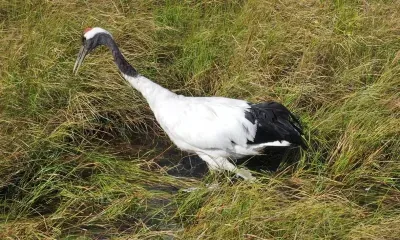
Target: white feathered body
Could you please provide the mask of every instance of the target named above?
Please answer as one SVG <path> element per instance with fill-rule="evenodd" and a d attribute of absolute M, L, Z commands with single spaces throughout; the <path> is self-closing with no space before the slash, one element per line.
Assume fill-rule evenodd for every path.
<path fill-rule="evenodd" d="M 180 149 L 191 152 L 201 152 L 211 156 L 218 157 L 240 158 L 249 155 L 258 154 L 251 147 L 246 144 L 248 140 L 254 140 L 256 126 L 246 119 L 244 113 L 250 106 L 244 101 L 225 98 L 206 98 L 186 97 L 177 95 L 176 97 L 162 103 L 154 109 L 154 113 L 158 122 L 172 140 Z"/>
<path fill-rule="evenodd" d="M 279 141 L 257 144 L 248 144 L 248 141 L 253 141 L 255 137 L 257 128 L 257 122 L 252 123 L 245 117 L 245 113 L 250 107 L 248 102 L 241 100 L 219 97 L 187 97 L 176 94 L 158 85 L 153 85 L 154 83 L 142 76 L 134 78 L 128 76 L 124 76 L 135 88 L 139 90 L 147 100 L 159 124 L 167 134 L 174 144 L 184 151 L 207 155 L 216 158 L 220 157 L 234 159 L 238 159 L 246 156 L 259 154 L 259 151 L 268 146 L 288 146 L 291 144 L 286 141 Z"/>

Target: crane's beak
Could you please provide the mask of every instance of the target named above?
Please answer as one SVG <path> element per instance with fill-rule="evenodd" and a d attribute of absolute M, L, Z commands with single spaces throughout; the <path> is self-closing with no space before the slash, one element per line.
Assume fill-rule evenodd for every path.
<path fill-rule="evenodd" d="M 80 49 L 79 53 L 74 66 L 73 71 L 74 74 L 77 74 L 78 70 L 86 56 L 88 52 L 86 48 L 84 47 L 86 46 L 82 46 Z"/>

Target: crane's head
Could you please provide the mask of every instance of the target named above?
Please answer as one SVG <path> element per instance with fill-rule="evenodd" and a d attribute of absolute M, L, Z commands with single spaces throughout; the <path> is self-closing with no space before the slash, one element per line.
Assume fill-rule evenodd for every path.
<path fill-rule="evenodd" d="M 86 28 L 83 33 L 82 38 L 82 46 L 79 51 L 78 56 L 73 69 L 73 73 L 77 74 L 79 68 L 88 53 L 89 53 L 97 47 L 97 46 L 106 44 L 107 39 L 112 38 L 111 34 L 107 31 L 103 29 L 98 27 L 93 27 L 95 28 Z"/>

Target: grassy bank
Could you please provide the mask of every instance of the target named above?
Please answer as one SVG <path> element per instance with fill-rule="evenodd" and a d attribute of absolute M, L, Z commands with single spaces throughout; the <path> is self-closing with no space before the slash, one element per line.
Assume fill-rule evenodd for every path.
<path fill-rule="evenodd" d="M 400 232 L 400 1 L 223 1 L 80 1 L 0 0 L 0 239 L 23 239 L 321 239 L 397 239 Z M 203 177 L 176 175 L 172 165 L 189 161 L 184 154 L 176 150 L 155 122 L 154 118 L 144 99 L 120 77 L 109 53 L 105 48 L 99 49 L 87 58 L 78 75 L 72 75 L 72 69 L 80 44 L 81 31 L 88 26 L 100 26 L 112 32 L 127 59 L 144 75 L 180 94 L 196 96 L 221 96 L 239 98 L 254 102 L 270 100 L 280 101 L 302 119 L 310 149 L 303 153 L 297 167 L 283 167 L 276 173 L 260 173 L 257 183 L 232 182 L 226 177 L 207 174 Z M 217 188 L 204 188 L 187 194 L 180 189 L 217 183 L 221 185 Z"/>

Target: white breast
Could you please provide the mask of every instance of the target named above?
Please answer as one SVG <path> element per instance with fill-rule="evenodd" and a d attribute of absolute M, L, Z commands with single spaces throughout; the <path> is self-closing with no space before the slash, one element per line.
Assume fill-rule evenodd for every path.
<path fill-rule="evenodd" d="M 247 120 L 244 115 L 249 106 L 245 101 L 223 98 L 196 98 L 179 96 L 176 98 L 172 98 L 167 101 L 159 102 L 153 110 L 157 120 L 161 126 L 172 140 L 180 149 L 191 152 L 202 152 L 211 155 L 223 156 L 227 157 L 234 156 L 256 154 L 257 152 L 247 150 L 247 140 L 253 140 L 256 132 L 256 126 Z"/>

